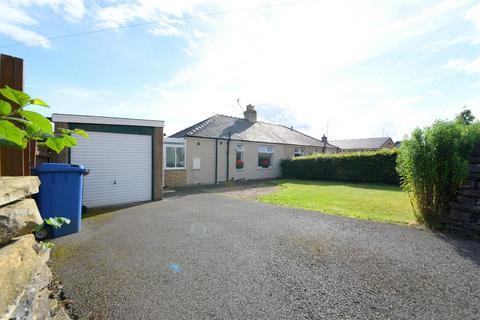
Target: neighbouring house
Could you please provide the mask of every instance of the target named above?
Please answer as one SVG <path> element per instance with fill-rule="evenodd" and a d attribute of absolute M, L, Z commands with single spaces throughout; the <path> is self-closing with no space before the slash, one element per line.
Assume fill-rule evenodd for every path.
<path fill-rule="evenodd" d="M 333 153 L 338 152 L 338 148 L 328 142 L 325 136 L 320 140 L 285 126 L 257 121 L 257 113 L 253 105 L 248 105 L 243 118 L 232 117 L 218 114 L 176 133 L 165 139 L 165 164 L 165 186 L 172 186 L 198 184 L 208 184 L 233 180 L 244 180 L 280 177 L 281 173 L 280 162 L 284 159 L 315 153 Z"/>
<path fill-rule="evenodd" d="M 395 143 L 393 141 L 390 137 L 381 137 L 377 138 L 370 138 L 356 139 L 338 140 L 334 140 L 328 141 L 332 144 L 340 148 L 340 152 L 370 151 L 382 149 L 392 149 L 396 147 Z"/>
<path fill-rule="evenodd" d="M 163 181 L 163 168 L 162 164 L 163 150 L 163 132 L 164 122 L 158 120 L 134 119 L 64 114 L 52 114 L 52 120 L 55 124 L 55 128 L 84 129 L 89 135 L 89 139 L 78 137 L 76 147 L 64 150 L 50 161 L 84 165 L 91 172 L 84 178 L 84 194 L 83 203 L 88 207 L 99 207 L 162 199 Z"/>

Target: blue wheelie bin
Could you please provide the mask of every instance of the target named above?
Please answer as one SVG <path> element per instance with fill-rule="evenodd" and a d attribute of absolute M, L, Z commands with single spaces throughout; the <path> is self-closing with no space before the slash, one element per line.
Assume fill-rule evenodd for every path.
<path fill-rule="evenodd" d="M 83 176 L 89 172 L 84 166 L 60 163 L 44 163 L 32 169 L 32 173 L 38 176 L 41 182 L 40 188 L 36 199 L 42 218 L 57 217 L 64 217 L 70 219 L 70 224 L 65 224 L 60 228 L 56 229 L 52 228 L 48 231 L 52 237 L 59 237 L 79 232 L 81 228 L 82 200 L 83 198 Z"/>

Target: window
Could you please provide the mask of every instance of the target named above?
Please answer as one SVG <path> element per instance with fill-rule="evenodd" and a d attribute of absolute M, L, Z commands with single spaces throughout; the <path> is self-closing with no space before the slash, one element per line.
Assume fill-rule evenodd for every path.
<path fill-rule="evenodd" d="M 243 169 L 244 167 L 244 149 L 243 145 L 239 144 L 240 145 L 236 145 L 236 169 Z"/>
<path fill-rule="evenodd" d="M 185 148 L 183 147 L 166 147 L 166 168 L 185 168 Z"/>
<path fill-rule="evenodd" d="M 296 157 L 303 156 L 304 154 L 304 149 L 302 148 L 294 148 L 294 157 Z"/>
<path fill-rule="evenodd" d="M 268 168 L 272 167 L 273 153 L 273 148 L 270 146 L 259 146 L 258 149 L 258 167 L 263 168 Z"/>

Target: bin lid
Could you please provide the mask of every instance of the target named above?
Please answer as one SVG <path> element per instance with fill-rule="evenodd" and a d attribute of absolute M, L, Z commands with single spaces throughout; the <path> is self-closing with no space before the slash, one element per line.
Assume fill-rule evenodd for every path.
<path fill-rule="evenodd" d="M 89 171 L 83 165 L 79 165 L 62 163 L 44 163 L 37 166 L 38 167 L 32 169 L 33 174 L 34 173 L 47 172 L 75 172 L 86 173 Z"/>

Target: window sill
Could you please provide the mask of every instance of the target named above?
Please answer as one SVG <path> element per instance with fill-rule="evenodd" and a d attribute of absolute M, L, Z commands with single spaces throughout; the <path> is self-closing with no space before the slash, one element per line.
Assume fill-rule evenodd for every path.
<path fill-rule="evenodd" d="M 257 167 L 257 170 L 269 170 L 273 169 L 273 167 L 263 168 L 265 167 Z"/>
<path fill-rule="evenodd" d="M 171 170 L 184 170 L 187 168 L 183 167 L 169 168 L 165 167 L 164 170 L 170 171 Z"/>

